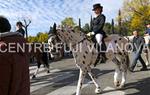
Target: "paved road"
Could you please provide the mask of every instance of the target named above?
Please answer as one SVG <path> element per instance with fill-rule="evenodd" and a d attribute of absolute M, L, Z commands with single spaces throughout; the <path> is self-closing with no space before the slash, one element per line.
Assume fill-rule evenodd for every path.
<path fill-rule="evenodd" d="M 60 61 L 54 62 L 50 62 L 50 65 L 51 73 L 47 74 L 44 70 L 44 67 L 41 68 L 39 73 L 36 79 L 31 79 L 31 95 L 75 95 L 76 87 L 78 79 L 78 75 L 79 71 L 77 67 L 76 67 L 72 58 L 67 58 L 69 59 L 64 59 Z M 138 70 L 142 67 L 137 67 L 134 73 L 132 73 L 128 74 L 127 84 L 123 90 L 116 90 L 114 86 L 113 85 L 113 77 L 114 67 L 115 67 L 113 63 L 110 62 L 105 64 L 100 64 L 95 68 L 93 68 L 92 72 L 95 73 L 98 78 L 98 79 L 101 84 L 101 86 L 104 91 L 101 95 L 150 95 L 150 70 L 148 71 L 140 71 Z M 91 81 L 89 77 L 87 76 L 84 83 L 82 91 L 82 95 L 98 95 L 94 93 L 95 86 L 94 85 Z M 32 75 L 35 70 L 36 67 L 34 66 L 30 66 L 30 75 Z"/>

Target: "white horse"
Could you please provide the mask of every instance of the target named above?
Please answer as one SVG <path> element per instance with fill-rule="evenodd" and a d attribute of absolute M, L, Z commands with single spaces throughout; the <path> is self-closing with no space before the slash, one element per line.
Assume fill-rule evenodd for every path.
<path fill-rule="evenodd" d="M 96 58 L 97 60 L 98 54 L 97 50 L 94 46 L 94 44 L 91 40 L 87 39 L 86 35 L 79 31 L 75 31 L 68 27 L 64 27 L 66 28 L 58 28 L 55 32 L 57 36 L 58 36 L 61 41 L 67 44 L 69 45 L 67 46 L 71 46 L 71 49 L 74 57 L 75 63 L 80 70 L 79 78 L 76 93 L 76 95 L 80 95 L 81 93 L 82 84 L 83 84 L 86 74 L 88 74 L 91 78 L 96 87 L 95 92 L 96 93 L 101 93 L 102 91 L 102 90 L 95 76 L 91 73 L 92 68 L 91 66 L 95 64 Z M 125 85 L 127 72 L 129 66 L 129 62 L 128 53 L 127 53 L 123 50 L 118 50 L 117 44 L 119 44 L 119 46 L 122 42 L 124 46 L 126 42 L 127 44 L 127 40 L 122 37 L 121 37 L 118 35 L 113 35 L 106 38 L 105 41 L 107 45 L 117 51 L 114 51 L 116 52 L 110 50 L 110 51 L 108 50 L 106 55 L 109 60 L 111 60 L 116 64 L 116 68 L 114 76 L 114 82 L 115 86 L 122 88 Z M 120 83 L 119 81 L 118 78 L 121 73 L 122 77 L 122 79 Z"/>
<path fill-rule="evenodd" d="M 55 60 L 59 60 L 59 59 L 63 58 L 64 55 L 63 46 L 61 42 L 57 37 L 57 36 L 52 33 L 50 34 L 49 35 L 48 43 L 49 45 L 49 54 L 51 58 L 51 59 Z M 60 48 L 57 48 L 58 47 Z"/>

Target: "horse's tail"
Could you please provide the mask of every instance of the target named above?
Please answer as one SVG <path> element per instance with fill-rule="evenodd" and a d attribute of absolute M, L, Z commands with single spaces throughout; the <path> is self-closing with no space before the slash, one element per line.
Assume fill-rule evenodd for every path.
<path fill-rule="evenodd" d="M 125 59 L 126 57 L 126 61 L 125 64 L 126 62 L 126 67 L 128 68 L 126 68 L 128 73 L 129 71 L 131 74 L 130 67 L 130 62 L 129 53 L 126 53 L 125 57 L 126 55 Z"/>

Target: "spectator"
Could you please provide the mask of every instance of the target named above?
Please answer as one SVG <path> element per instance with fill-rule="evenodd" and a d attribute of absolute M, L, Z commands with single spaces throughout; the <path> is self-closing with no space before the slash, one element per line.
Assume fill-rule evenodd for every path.
<path fill-rule="evenodd" d="M 147 67 L 144 61 L 141 56 L 142 51 L 144 43 L 145 43 L 144 40 L 144 38 L 140 36 L 139 35 L 138 30 L 137 30 L 133 32 L 134 38 L 133 39 L 133 43 L 132 41 L 133 45 L 133 59 L 131 64 L 130 71 L 133 71 L 137 63 L 137 61 L 138 59 L 141 63 L 143 67 L 141 70 L 142 71 L 148 70 L 147 69 Z"/>
<path fill-rule="evenodd" d="M 18 32 L 22 34 L 24 38 L 25 34 L 25 29 L 24 31 L 23 26 L 22 21 L 21 23 L 20 21 L 16 23 L 16 29 L 17 31 L 15 32 Z"/>
<path fill-rule="evenodd" d="M 146 59 L 146 65 L 149 66 L 150 65 L 149 60 L 149 56 L 148 49 L 150 45 L 150 24 L 147 24 L 147 28 L 145 32 L 144 39 L 145 39 L 145 43 L 147 47 L 146 46 L 147 50 L 146 48 L 144 52 Z"/>
<path fill-rule="evenodd" d="M 25 40 L 20 33 L 16 32 L 10 32 L 11 27 L 9 22 L 5 17 L 1 16 L 0 17 L 0 77 L 1 75 L 0 82 L 0 95 L 30 95 L 30 88 L 29 71 L 28 61 L 27 59 L 28 53 L 24 52 L 11 52 L 9 50 L 10 48 L 8 44 L 13 43 L 19 43 L 21 45 L 26 42 Z M 14 49 L 13 47 L 13 51 L 15 50 L 16 51 L 16 45 Z M 3 50 L 8 50 L 4 52 L 4 51 L 2 53 L 2 49 Z"/>
<path fill-rule="evenodd" d="M 150 35 L 150 24 L 147 24 L 147 28 L 145 32 L 145 35 Z"/>

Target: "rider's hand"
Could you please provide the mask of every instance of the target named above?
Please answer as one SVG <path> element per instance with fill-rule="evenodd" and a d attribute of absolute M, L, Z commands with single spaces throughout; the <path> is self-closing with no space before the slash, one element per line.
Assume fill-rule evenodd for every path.
<path fill-rule="evenodd" d="M 90 32 L 86 35 L 89 36 L 91 36 L 95 34 L 94 32 Z"/>

